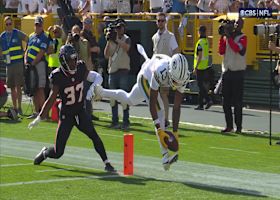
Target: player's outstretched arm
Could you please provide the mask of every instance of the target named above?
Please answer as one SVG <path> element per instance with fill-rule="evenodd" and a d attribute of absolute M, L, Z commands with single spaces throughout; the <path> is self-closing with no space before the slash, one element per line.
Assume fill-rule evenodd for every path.
<path fill-rule="evenodd" d="M 59 87 L 55 85 L 54 85 L 48 98 L 45 102 L 40 113 L 39 114 L 30 124 L 29 122 L 28 128 L 31 129 L 35 126 L 37 126 L 39 124 L 41 120 L 46 118 L 48 114 L 48 113 L 56 99 L 57 95 L 59 91 Z"/>

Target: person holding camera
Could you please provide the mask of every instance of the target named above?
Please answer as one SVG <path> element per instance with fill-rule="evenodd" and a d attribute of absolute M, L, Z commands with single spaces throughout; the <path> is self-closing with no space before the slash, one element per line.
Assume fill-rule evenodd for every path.
<path fill-rule="evenodd" d="M 223 73 L 222 78 L 222 87 L 223 105 L 223 109 L 225 114 L 226 126 L 221 132 L 224 133 L 233 132 L 233 120 L 232 105 L 234 108 L 234 119 L 236 126 L 236 133 L 241 133 L 242 129 L 242 113 L 243 93 L 243 89 L 244 75 L 246 67 L 246 58 L 247 38 L 245 34 L 241 31 L 243 27 L 244 20 L 240 17 L 234 24 L 232 21 L 228 21 L 222 24 L 219 29 L 219 33 L 221 36 L 219 43 L 219 51 L 220 55 L 223 55 L 222 70 Z"/>
<path fill-rule="evenodd" d="M 114 25 L 108 25 L 106 35 L 107 42 L 104 51 L 105 58 L 109 59 L 108 64 L 108 70 L 109 78 L 108 83 L 110 89 L 122 89 L 128 92 L 129 86 L 129 81 L 128 77 L 130 69 L 130 58 L 128 54 L 129 48 L 130 50 L 131 41 L 129 36 L 125 34 L 125 21 L 121 19 L 117 19 Z M 118 108 L 118 104 L 115 100 L 111 100 L 110 102 L 112 109 L 112 121 L 111 128 L 119 128 Z M 123 108 L 123 122 L 122 129 L 127 130 L 130 124 L 129 119 L 129 108 L 126 104 L 122 104 Z"/>
<path fill-rule="evenodd" d="M 271 41 L 269 41 L 268 47 L 271 51 L 275 51 L 275 52 L 279 53 L 280 56 L 280 47 L 278 47 Z M 277 71 L 280 76 L 280 62 L 278 61 L 276 66 L 275 71 Z M 279 109 L 280 107 L 280 86 L 279 88 Z M 276 141 L 276 144 L 280 145 L 280 139 L 277 143 Z"/>

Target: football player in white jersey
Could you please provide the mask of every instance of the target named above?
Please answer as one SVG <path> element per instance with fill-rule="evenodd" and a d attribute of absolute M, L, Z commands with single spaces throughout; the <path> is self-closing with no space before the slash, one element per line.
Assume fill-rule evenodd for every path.
<path fill-rule="evenodd" d="M 160 95 L 159 94 L 159 88 L 164 85 L 168 85 L 177 91 L 175 91 L 174 103 L 172 115 L 173 129 L 173 133 L 178 141 L 178 127 L 180 115 L 180 109 L 184 91 L 190 77 L 187 60 L 183 54 L 176 54 L 171 57 L 161 54 L 156 54 L 150 59 L 146 59 L 137 77 L 137 82 L 129 93 L 119 89 L 115 90 L 102 88 L 100 85 L 92 86 L 87 95 L 87 99 L 92 99 L 92 95 L 95 100 L 99 100 L 102 98 L 108 98 L 116 100 L 124 105 L 126 104 L 131 106 L 142 103 L 144 100 L 148 103 L 151 115 L 154 122 L 156 133 L 160 146 L 161 152 L 163 156 L 162 163 L 165 170 L 169 169 L 171 164 L 177 161 L 178 157 L 178 151 L 171 156 L 170 157 L 164 138 L 169 136 L 165 131 L 165 126 L 164 124 L 165 120 L 163 103 Z"/>

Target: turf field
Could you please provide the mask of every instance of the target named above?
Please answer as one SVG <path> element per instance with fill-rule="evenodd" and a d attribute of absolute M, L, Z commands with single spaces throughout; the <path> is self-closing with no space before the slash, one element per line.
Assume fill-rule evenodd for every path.
<path fill-rule="evenodd" d="M 33 159 L 43 146 L 48 146 L 53 143 L 56 129 L 56 123 L 46 121 L 41 123 L 30 131 L 26 127 L 31 120 L 23 119 L 17 123 L 13 123 L 5 119 L 0 119 L 0 156 L 0 199 L 7 199 L 11 200 L 52 199 L 58 200 L 63 199 L 144 199 L 231 199 L 280 199 L 280 146 L 268 146 L 268 138 L 264 135 L 232 134 L 220 135 L 219 130 L 194 127 L 182 124 L 180 131 L 180 150 L 179 161 L 171 166 L 170 171 L 165 172 L 162 167 L 158 145 L 151 121 L 137 118 L 131 118 L 132 125 L 130 132 L 134 134 L 134 155 L 135 160 L 134 176 L 123 176 L 123 132 L 119 130 L 114 130 L 107 128 L 110 123 L 110 115 L 102 113 L 95 113 L 100 117 L 100 121 L 93 122 L 105 145 L 111 162 L 118 170 L 120 174 L 112 174 L 103 172 L 103 163 L 92 147 L 91 141 L 76 129 L 74 129 L 67 144 L 64 156 L 58 160 L 48 159 L 39 166 L 33 166 Z"/>

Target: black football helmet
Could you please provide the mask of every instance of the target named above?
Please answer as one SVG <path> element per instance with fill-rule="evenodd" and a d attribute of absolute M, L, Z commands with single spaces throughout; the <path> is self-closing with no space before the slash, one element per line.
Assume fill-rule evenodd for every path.
<path fill-rule="evenodd" d="M 77 71 L 76 64 L 78 59 L 78 55 L 75 49 L 72 45 L 68 44 L 64 45 L 60 48 L 59 56 L 59 59 L 61 66 L 63 70 L 72 74 L 76 72 Z M 69 66 L 71 65 L 70 62 L 72 61 L 75 60 L 75 66 Z"/>

